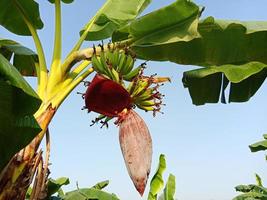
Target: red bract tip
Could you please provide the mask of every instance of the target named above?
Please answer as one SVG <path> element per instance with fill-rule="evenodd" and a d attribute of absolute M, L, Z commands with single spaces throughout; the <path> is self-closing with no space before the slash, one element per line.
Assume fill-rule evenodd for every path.
<path fill-rule="evenodd" d="M 115 117 L 125 108 L 131 108 L 132 104 L 132 101 L 130 95 L 126 89 L 125 89 L 119 84 L 111 80 L 106 78 L 99 74 L 96 74 L 91 83 L 88 87 L 85 96 L 85 106 L 89 111 L 93 111 L 107 116 L 110 117 Z"/>

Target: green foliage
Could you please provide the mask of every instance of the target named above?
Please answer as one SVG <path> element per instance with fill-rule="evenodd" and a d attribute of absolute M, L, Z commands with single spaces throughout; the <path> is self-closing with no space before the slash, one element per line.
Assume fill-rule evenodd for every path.
<path fill-rule="evenodd" d="M 175 188 L 176 188 L 175 181 L 175 176 L 172 174 L 170 174 L 164 190 L 164 200 L 174 200 Z"/>
<path fill-rule="evenodd" d="M 1 25 L 10 31 L 16 34 L 21 35 L 31 35 L 31 34 L 25 22 L 24 17 L 28 21 L 33 25 L 35 29 L 39 29 L 43 28 L 43 23 L 41 20 L 39 12 L 39 5 L 33 0 L 1 0 L 0 3 L 1 12 L 0 13 L 0 25 Z"/>
<path fill-rule="evenodd" d="M 267 188 L 263 187 L 262 184 L 260 177 L 256 174 L 257 185 L 253 184 L 247 185 L 239 185 L 235 187 L 236 191 L 244 193 L 244 194 L 239 195 L 232 200 L 267 200 Z"/>
<path fill-rule="evenodd" d="M 189 90 L 192 100 L 195 105 L 201 105 L 207 103 L 217 103 L 221 97 L 223 102 L 225 102 L 225 98 L 224 91 L 228 85 L 230 90 L 229 95 L 229 102 L 241 102 L 248 101 L 257 91 L 260 87 L 264 81 L 267 75 L 267 65 L 259 62 L 251 62 L 246 64 L 240 65 L 236 65 L 230 64 L 218 66 L 213 66 L 184 72 L 183 77 L 183 82 L 185 87 Z"/>
<path fill-rule="evenodd" d="M 60 177 L 62 178 L 59 178 L 55 180 L 50 178 L 48 181 L 47 186 L 47 196 L 50 197 L 54 194 L 60 192 L 58 193 L 62 193 L 60 194 L 63 195 L 61 189 L 62 186 L 64 185 L 68 185 L 70 183 L 68 178 L 64 177 Z"/>
<path fill-rule="evenodd" d="M 35 52 L 34 52 L 30 49 L 12 40 L 6 39 L 1 39 L 0 37 L 0 54 L 2 54 L 6 59 L 10 61 L 10 60 L 13 55 L 13 64 L 23 76 L 36 76 L 37 74 L 36 70 L 35 69 L 35 62 L 38 62 L 38 57 Z"/>
<path fill-rule="evenodd" d="M 103 181 L 98 183 L 91 188 L 93 188 L 101 190 L 102 189 L 106 187 L 107 185 L 108 187 L 109 181 L 110 180 L 105 180 L 107 181 Z"/>
<path fill-rule="evenodd" d="M 244 185 L 239 185 L 235 187 L 236 191 L 241 192 L 244 194 L 239 195 L 232 200 L 267 200 L 267 188 L 263 186 L 262 180 L 260 176 L 257 174 L 255 174 L 256 182 L 256 184 Z M 265 140 L 255 143 L 249 146 L 251 152 L 256 152 L 260 151 L 265 150 L 267 149 L 267 134 L 264 134 L 263 136 Z"/>
<path fill-rule="evenodd" d="M 1 157 L 0 164 L 0 171 L 2 170 L 6 163 L 10 160 L 12 156 L 29 143 L 41 130 L 33 115 L 40 106 L 41 102 L 37 95 L 34 91 L 23 78 L 20 74 L 15 67 L 10 64 L 7 59 L 0 54 L 0 108 L 1 112 L 0 119 L 0 153 Z"/>
<path fill-rule="evenodd" d="M 131 40 L 131 49 L 136 53 L 138 58 L 147 60 L 166 61 L 171 61 L 180 64 L 204 66 L 203 68 L 184 73 L 183 81 L 186 88 L 188 88 L 194 104 L 199 105 L 207 103 L 218 103 L 221 94 L 222 102 L 226 102 L 224 94 L 225 87 L 230 86 L 229 102 L 244 102 L 249 100 L 257 91 L 264 81 L 267 75 L 266 65 L 267 63 L 267 22 L 246 22 L 226 20 L 216 20 L 212 17 L 199 21 L 200 10 L 196 5 L 189 1 L 183 0 L 177 0 L 175 3 L 148 14 L 132 22 L 128 25 L 120 29 L 113 34 L 113 41 Z"/>
<path fill-rule="evenodd" d="M 79 189 L 69 192 L 65 193 L 67 194 L 62 197 L 62 200 L 86 200 L 90 199 L 99 200 L 119 200 L 117 196 L 114 194 L 110 194 L 106 192 L 102 191 L 98 189 L 92 188 L 82 188 L 84 189 Z"/>
<path fill-rule="evenodd" d="M 197 23 L 199 12 L 199 7 L 193 3 L 189 1 L 185 0 L 178 0 L 170 5 L 148 14 L 134 21 L 128 25 L 117 31 L 113 33 L 113 41 L 120 41 L 128 39 L 132 40 L 131 48 L 134 50 L 138 57 L 149 60 L 170 60 L 170 57 L 166 57 L 170 53 L 168 52 L 162 51 L 162 47 L 166 45 L 180 41 L 188 41 L 194 38 L 199 36 L 197 30 Z M 157 46 L 157 52 L 150 52 L 150 56 L 145 53 L 150 51 L 149 49 L 154 47 Z"/>
<path fill-rule="evenodd" d="M 159 163 L 158 168 L 152 179 L 150 183 L 150 189 L 149 193 L 148 200 L 156 200 L 157 198 L 158 193 L 161 191 L 164 185 L 163 177 L 163 173 L 166 169 L 166 163 L 165 156 L 162 154 L 161 154 L 159 159 Z"/>
<path fill-rule="evenodd" d="M 63 189 L 61 187 L 70 183 L 69 178 L 63 177 L 62 177 L 55 180 L 50 178 L 48 181 L 47 186 L 47 195 L 46 200 L 92 200 L 119 200 L 117 196 L 115 194 L 111 194 L 103 191 L 101 190 L 109 184 L 109 181 L 103 181 L 96 184 L 93 187 L 89 188 L 85 188 L 79 189 L 64 193 Z M 30 198 L 32 192 L 32 188 L 29 188 L 26 195 L 26 200 L 30 199 Z"/>
<path fill-rule="evenodd" d="M 263 151 L 267 150 L 267 134 L 265 134 L 263 135 L 264 139 L 264 140 L 257 142 L 253 144 L 249 145 L 249 147 L 252 153 L 253 152 Z"/>
<path fill-rule="evenodd" d="M 158 168 L 156 172 L 151 180 L 150 185 L 150 190 L 148 196 L 148 200 L 174 200 L 175 188 L 176 187 L 175 182 L 175 176 L 171 174 L 169 175 L 168 180 L 166 184 L 164 189 L 164 193 L 158 197 L 159 192 L 162 190 L 164 185 L 163 174 L 166 169 L 166 163 L 165 156 L 162 154 L 161 154 L 159 159 L 159 163 Z"/>
<path fill-rule="evenodd" d="M 94 22 L 90 29 L 90 30 L 86 37 L 86 40 L 100 40 L 105 39 L 110 37 L 114 31 L 121 27 L 125 25 L 129 22 L 135 19 L 146 7 L 151 1 L 152 0 L 143 0 L 133 1 L 117 0 L 115 1 L 111 0 L 107 0 L 105 4 L 103 6 L 97 13 L 94 19 L 91 19 L 95 21 Z M 80 31 L 80 35 L 82 35 L 85 30 L 90 26 L 90 22 Z"/>

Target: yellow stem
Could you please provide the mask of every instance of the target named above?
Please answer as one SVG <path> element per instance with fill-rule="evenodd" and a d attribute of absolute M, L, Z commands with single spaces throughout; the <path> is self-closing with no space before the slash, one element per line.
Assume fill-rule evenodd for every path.
<path fill-rule="evenodd" d="M 63 88 L 62 92 L 56 97 L 51 100 L 52 106 L 58 108 L 60 105 L 72 90 L 82 81 L 94 71 L 93 68 L 89 68 L 89 69 L 82 73 L 79 77 L 74 80 L 67 86 L 65 87 L 67 88 Z"/>
<path fill-rule="evenodd" d="M 42 100 L 43 99 L 44 99 L 45 92 L 48 78 L 47 68 L 46 64 L 45 57 L 42 45 L 38 35 L 36 29 L 32 24 L 28 18 L 20 4 L 15 1 L 14 2 L 20 12 L 23 19 L 28 28 L 33 38 L 36 48 L 39 60 L 40 71 L 38 79 L 38 87 L 37 92 Z"/>
<path fill-rule="evenodd" d="M 61 82 L 64 75 L 62 72 L 61 67 L 61 59 L 62 43 L 62 39 L 61 34 L 62 36 L 61 27 L 61 0 L 55 0 L 55 27 L 54 42 L 54 46 L 52 62 L 49 79 L 48 81 L 47 92 L 49 95 L 51 94 L 53 89 Z M 49 98 L 50 98 L 50 96 L 46 97 Z"/>

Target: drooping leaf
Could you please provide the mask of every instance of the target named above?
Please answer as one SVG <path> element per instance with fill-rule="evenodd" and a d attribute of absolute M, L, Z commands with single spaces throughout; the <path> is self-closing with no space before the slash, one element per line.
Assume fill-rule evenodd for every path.
<path fill-rule="evenodd" d="M 264 140 L 257 142 L 253 144 L 249 145 L 249 147 L 252 153 L 253 152 L 263 151 L 267 150 L 267 142 L 266 133 L 264 136 Z"/>
<path fill-rule="evenodd" d="M 157 200 L 157 196 L 158 194 L 162 189 L 164 185 L 163 177 L 163 172 L 165 171 L 166 167 L 166 163 L 165 156 L 162 154 L 161 154 L 159 159 L 159 163 L 158 168 L 152 179 L 150 183 L 150 189 L 148 197 L 148 200 Z"/>
<path fill-rule="evenodd" d="M 13 64 L 19 71 L 22 75 L 27 76 L 35 76 L 38 74 L 37 73 L 35 69 L 35 62 L 38 62 L 38 58 L 37 54 L 30 49 L 12 40 L 4 39 L 0 39 L 0 52 L 7 60 L 11 60 L 10 59 L 13 54 Z"/>
<path fill-rule="evenodd" d="M 248 101 L 257 91 L 260 87 L 264 81 L 267 75 L 267 65 L 263 63 L 257 62 L 250 62 L 250 63 L 239 65 L 228 64 L 219 66 L 214 66 L 193 70 L 185 72 L 183 76 L 183 82 L 185 87 L 189 90 L 192 100 L 195 105 L 201 105 L 207 103 L 218 103 L 220 96 L 220 94 L 224 94 L 224 90 L 226 85 L 224 87 L 224 81 L 227 80 L 227 84 L 230 84 L 229 102 L 241 102 Z M 222 79 L 223 75 L 225 80 Z"/>
<path fill-rule="evenodd" d="M 152 0 L 145 0 L 131 1 L 119 0 L 113 1 L 115 0 L 107 0 L 103 7 L 99 10 L 95 16 L 94 22 L 87 36 L 86 35 L 86 40 L 100 40 L 105 39 L 111 37 L 112 33 L 119 28 L 125 25 L 136 18 L 145 8 L 151 1 Z M 84 30 L 88 28 L 90 22 L 80 31 L 80 36 L 84 31 Z"/>
<path fill-rule="evenodd" d="M 34 28 L 39 29 L 43 28 L 43 23 L 41 20 L 39 12 L 39 5 L 33 0 L 1 0 L 0 3 L 0 24 L 8 30 L 16 34 L 21 35 L 31 35 L 31 34 L 24 20 L 25 19 L 26 19 L 32 24 Z"/>
<path fill-rule="evenodd" d="M 119 200 L 117 196 L 115 194 L 111 194 L 98 189 L 92 188 L 82 188 L 84 189 L 73 190 L 75 191 L 68 192 L 61 198 L 64 200 L 86 200 L 90 199 L 95 200 Z"/>
<path fill-rule="evenodd" d="M 9 63 L 7 59 L 0 54 L 0 111 L 0 158 L 1 156 L 0 165 L 0 170 L 2 170 L 6 163 L 10 160 L 13 155 L 28 144 L 41 130 L 33 115 L 40 106 L 41 102 L 37 95 L 34 91 L 27 83 L 16 69 L 16 68 Z"/>
<path fill-rule="evenodd" d="M 65 177 L 60 177 L 62 178 L 59 178 L 55 180 L 50 178 L 48 181 L 47 186 L 48 187 L 47 196 L 50 197 L 54 194 L 58 192 L 61 188 L 64 185 L 68 185 L 70 183 L 69 179 Z"/>
<path fill-rule="evenodd" d="M 175 176 L 171 174 L 170 173 L 168 180 L 164 189 L 164 200 L 174 200 L 175 188 L 176 187 L 175 182 Z"/>

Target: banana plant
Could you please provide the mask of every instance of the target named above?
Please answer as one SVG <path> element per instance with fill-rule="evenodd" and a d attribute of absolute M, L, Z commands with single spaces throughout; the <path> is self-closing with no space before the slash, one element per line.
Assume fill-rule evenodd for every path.
<path fill-rule="evenodd" d="M 44 24 L 39 13 L 39 4 L 33 0 L 0 0 L 0 25 L 12 33 L 23 36 L 31 36 L 34 42 L 36 53 L 20 44 L 9 39 L 0 39 L 0 86 L 2 91 L 0 101 L 1 110 L 0 115 L 0 141 L 10 140 L 8 144 L 1 142 L 0 181 L 0 200 L 19 199 L 24 199 L 28 188 L 34 178 L 38 191 L 42 191 L 47 182 L 50 143 L 48 126 L 60 106 L 77 85 L 90 75 L 96 72 L 94 84 L 88 87 L 88 92 L 86 96 L 86 107 L 101 114 L 96 120 L 103 119 L 104 124 L 112 118 L 118 118 L 122 136 L 124 132 L 122 127 L 137 123 L 142 120 L 134 114 L 133 108 L 137 107 L 154 113 L 158 111 L 162 96 L 157 90 L 161 82 L 169 81 L 168 77 L 157 77 L 144 75 L 143 66 L 132 67 L 136 59 L 174 62 L 178 64 L 187 64 L 201 66 L 202 68 L 184 73 L 183 84 L 188 88 L 194 104 L 198 105 L 210 102 L 217 102 L 226 87 L 230 85 L 230 101 L 245 101 L 254 95 L 266 77 L 267 49 L 266 43 L 267 22 L 248 22 L 217 20 L 213 18 L 201 19 L 203 9 L 191 1 L 183 0 L 178 0 L 167 6 L 140 17 L 143 10 L 150 4 L 151 0 L 128 1 L 120 0 L 107 0 L 92 19 L 80 30 L 80 37 L 67 56 L 62 60 L 61 3 L 72 3 L 74 0 L 48 0 L 54 7 L 55 13 L 54 44 L 52 62 L 48 65 L 41 40 L 38 34 L 38 30 L 42 29 Z M 149 172 L 152 149 L 150 142 L 149 132 L 144 122 L 141 134 L 133 137 L 134 144 L 123 146 L 128 141 L 132 141 L 128 135 L 122 139 L 121 146 L 127 168 L 138 191 L 142 193 L 148 174 L 144 178 L 144 172 Z M 100 105 L 91 99 L 99 96 L 101 101 L 104 97 L 94 91 L 104 82 L 103 95 L 110 86 L 113 92 L 118 91 L 121 98 L 119 102 L 115 102 L 116 107 L 103 109 Z M 140 161 L 144 166 L 144 170 L 139 172 L 131 165 L 130 156 L 126 154 L 128 146 L 133 151 L 141 138 L 145 135 L 145 143 L 140 146 L 146 150 L 146 163 Z M 103 44 L 82 49 L 84 41 L 99 41 L 108 38 L 112 39 L 110 43 Z M 25 81 L 22 76 L 33 76 L 37 78 L 37 88 L 35 92 Z M 46 138 L 47 149 L 46 158 L 42 157 L 42 152 L 39 148 L 41 141 Z M 140 187 L 137 178 L 142 173 L 142 183 Z M 140 151 L 135 156 L 140 157 Z"/>
<path fill-rule="evenodd" d="M 253 199 L 266 200 L 267 198 L 267 188 L 263 186 L 263 182 L 261 178 L 258 174 L 255 174 L 256 182 L 256 184 L 243 185 L 239 185 L 235 187 L 236 191 L 239 192 L 243 193 L 232 199 L 234 200 L 255 200 Z M 263 136 L 264 140 L 249 145 L 249 147 L 252 153 L 253 152 L 266 151 L 267 149 L 267 136 L 265 133 Z"/>

